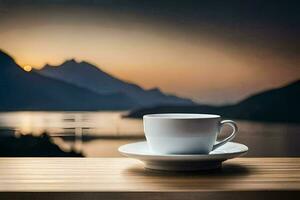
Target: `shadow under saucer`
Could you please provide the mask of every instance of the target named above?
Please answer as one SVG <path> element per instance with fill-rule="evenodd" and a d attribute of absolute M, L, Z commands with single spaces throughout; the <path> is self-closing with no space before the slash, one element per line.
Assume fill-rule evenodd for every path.
<path fill-rule="evenodd" d="M 170 171 L 164 170 L 156 170 L 152 168 L 151 169 L 147 168 L 147 166 L 143 168 L 139 166 L 134 166 L 127 169 L 126 168 L 126 173 L 137 174 L 135 175 L 146 176 L 160 176 L 171 177 L 175 175 L 177 176 L 175 177 L 185 176 L 183 177 L 193 176 L 191 177 L 199 176 L 203 177 L 207 176 L 211 177 L 218 176 L 216 177 L 225 176 L 245 176 L 249 174 L 250 172 L 248 168 L 242 165 L 236 164 L 230 164 L 232 163 L 225 164 L 219 163 L 219 165 L 217 168 L 207 169 L 202 169 L 185 171 L 180 170 L 178 171 L 174 170 Z"/>

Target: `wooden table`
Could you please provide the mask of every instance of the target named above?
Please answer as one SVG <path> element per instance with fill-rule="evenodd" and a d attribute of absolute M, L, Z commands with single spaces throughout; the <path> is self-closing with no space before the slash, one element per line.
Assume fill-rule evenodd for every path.
<path fill-rule="evenodd" d="M 62 199 L 66 200 L 71 199 L 182 199 L 238 199 L 241 197 L 244 199 L 265 199 L 269 198 L 281 200 L 291 198 L 300 199 L 300 158 L 239 158 L 224 162 L 222 169 L 206 172 L 166 173 L 144 170 L 143 164 L 136 160 L 125 158 L 0 158 L 0 199 Z"/>

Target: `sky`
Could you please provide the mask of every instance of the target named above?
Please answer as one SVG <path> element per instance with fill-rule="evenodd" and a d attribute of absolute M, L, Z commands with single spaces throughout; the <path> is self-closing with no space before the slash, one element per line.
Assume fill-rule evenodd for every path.
<path fill-rule="evenodd" d="M 252 94 L 272 88 L 281 86 L 295 80 L 300 79 L 300 27 L 300 4 L 296 1 L 208 1 L 188 0 L 184 1 L 168 0 L 155 1 L 135 0 L 105 0 L 100 1 L 78 0 L 68 1 L 56 0 L 48 1 L 0 0 L 0 48 L 12 55 L 21 66 L 32 66 L 36 68 L 41 68 L 46 64 L 57 65 L 68 59 L 75 58 L 78 62 L 83 60 L 93 63 L 103 70 L 117 77 L 137 84 L 147 89 L 157 87 L 166 92 L 190 98 L 200 103 L 219 104 L 234 103 L 243 99 Z"/>

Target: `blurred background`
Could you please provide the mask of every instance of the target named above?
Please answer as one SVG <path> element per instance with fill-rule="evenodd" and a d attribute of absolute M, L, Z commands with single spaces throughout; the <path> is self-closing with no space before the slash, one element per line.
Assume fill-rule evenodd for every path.
<path fill-rule="evenodd" d="M 135 141 L 144 140 L 141 116 L 150 113 L 209 113 L 218 114 L 237 121 L 240 129 L 235 141 L 248 145 L 250 150 L 247 156 L 300 156 L 300 148 L 297 143 L 300 139 L 300 38 L 300 3 L 296 1 L 243 1 L 155 0 L 59 0 L 55 1 L 15 0 L 0 0 L 0 156 L 71 156 L 104 157 L 120 156 L 117 150 L 118 146 Z M 224 128 L 221 138 L 230 131 Z"/>

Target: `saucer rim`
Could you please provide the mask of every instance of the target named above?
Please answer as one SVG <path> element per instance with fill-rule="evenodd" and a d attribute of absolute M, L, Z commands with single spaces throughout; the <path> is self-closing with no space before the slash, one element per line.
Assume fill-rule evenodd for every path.
<path fill-rule="evenodd" d="M 118 151 L 124 156 L 138 159 L 143 160 L 177 160 L 175 161 L 184 160 L 225 160 L 240 156 L 241 156 L 247 153 L 249 149 L 246 145 L 240 143 L 234 142 L 228 142 L 228 143 L 241 146 L 243 150 L 235 152 L 229 153 L 208 154 L 161 154 L 153 152 L 151 154 L 136 152 L 129 152 L 124 149 L 130 145 L 132 145 L 140 143 L 143 144 L 147 144 L 147 142 L 145 141 L 138 141 L 140 142 L 135 142 L 122 145 L 118 148 Z"/>

